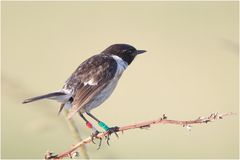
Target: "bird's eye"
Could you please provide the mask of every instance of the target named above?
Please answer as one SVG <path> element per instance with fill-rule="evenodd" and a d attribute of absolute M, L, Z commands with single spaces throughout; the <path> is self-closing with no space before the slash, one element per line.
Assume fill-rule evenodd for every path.
<path fill-rule="evenodd" d="M 127 50 L 126 52 L 127 54 L 131 54 L 132 52 L 132 50 Z"/>

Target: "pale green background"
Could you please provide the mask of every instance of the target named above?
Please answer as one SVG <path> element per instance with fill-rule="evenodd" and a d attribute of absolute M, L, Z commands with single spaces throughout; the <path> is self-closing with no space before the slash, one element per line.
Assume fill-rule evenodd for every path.
<path fill-rule="evenodd" d="M 140 49 L 146 49 L 147 53 L 138 57 L 125 72 L 117 88 L 110 99 L 93 112 L 98 117 L 111 126 L 118 125 L 123 125 L 140 121 L 155 119 L 166 113 L 170 119 L 192 119 L 215 112 L 238 112 L 238 2 L 2 2 L 2 116 L 2 158 L 43 158 L 44 153 L 49 149 L 57 152 L 63 151 L 76 142 L 67 127 L 62 115 L 58 118 L 57 113 L 59 105 L 55 102 L 45 101 L 24 105 L 20 104 L 23 99 L 59 89 L 67 78 L 82 61 L 94 54 L 98 53 L 108 46 L 114 43 L 129 43 Z M 96 150 L 97 146 L 92 144 L 87 146 L 90 158 L 238 158 L 238 115 L 208 124 L 194 126 L 191 132 L 180 126 L 166 125 L 153 126 L 148 130 L 134 130 L 126 132 L 119 140 L 113 137 L 110 148 L 105 143 L 100 150 Z M 84 127 L 83 120 L 76 116 L 83 137 L 87 137 L 91 132 Z"/>

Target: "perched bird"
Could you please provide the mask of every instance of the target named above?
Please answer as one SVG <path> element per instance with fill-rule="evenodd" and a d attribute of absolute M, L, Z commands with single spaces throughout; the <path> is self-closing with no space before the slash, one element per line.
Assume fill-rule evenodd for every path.
<path fill-rule="evenodd" d="M 59 112 L 60 113 L 64 107 L 65 108 L 69 109 L 68 116 L 66 117 L 71 118 L 77 112 L 83 118 L 86 123 L 87 127 L 92 129 L 93 131 L 92 135 L 96 135 L 99 133 L 96 129 L 83 115 L 84 112 L 99 123 L 97 124 L 106 131 L 111 131 L 111 129 L 115 127 L 110 128 L 104 123 L 91 114 L 90 111 L 95 108 L 101 104 L 111 95 L 117 84 L 119 79 L 124 71 L 132 62 L 136 56 L 147 51 L 144 50 L 136 50 L 133 46 L 126 44 L 114 44 L 107 48 L 99 54 L 93 56 L 86 60 L 76 69 L 65 83 L 62 89 L 58 91 L 24 100 L 23 103 L 27 103 L 43 99 L 51 99 L 59 101 L 61 104 Z"/>

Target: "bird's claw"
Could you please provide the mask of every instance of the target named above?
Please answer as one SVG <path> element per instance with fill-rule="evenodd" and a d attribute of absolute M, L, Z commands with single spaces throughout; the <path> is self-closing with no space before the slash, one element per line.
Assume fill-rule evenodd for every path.
<path fill-rule="evenodd" d="M 102 140 L 102 138 L 99 138 L 100 141 L 99 142 L 97 150 L 99 150 L 101 146 Z"/>
<path fill-rule="evenodd" d="M 98 137 L 98 135 L 100 132 L 96 130 L 97 131 L 94 131 L 91 135 L 91 139 L 92 143 L 96 144 L 94 140 L 95 139 L 99 139 L 100 140 L 98 146 L 97 150 L 99 150 L 101 146 L 102 138 Z"/>
<path fill-rule="evenodd" d="M 119 127 L 112 127 L 110 128 L 105 132 L 107 132 L 105 136 L 105 139 L 108 145 L 110 145 L 109 143 L 111 134 L 112 134 L 114 133 L 118 139 L 119 137 L 117 133 L 119 131 Z M 94 139 L 98 139 L 100 140 L 98 146 L 97 150 L 99 150 L 101 146 L 102 142 L 102 138 L 98 137 L 98 135 L 100 132 L 96 130 L 97 131 L 94 131 L 91 135 L 91 140 L 95 145 L 96 143 L 95 144 Z"/>
<path fill-rule="evenodd" d="M 91 136 L 91 140 L 95 145 L 94 139 L 99 137 L 96 136 L 100 133 L 100 132 L 96 130 L 94 132 L 93 131 L 91 135 L 90 138 Z"/>
<path fill-rule="evenodd" d="M 116 127 L 112 127 L 107 130 L 108 134 L 111 135 L 112 133 L 116 133 L 115 134 L 118 138 L 117 132 L 119 131 L 119 127 L 115 126 Z"/>
<path fill-rule="evenodd" d="M 119 137 L 117 133 L 119 131 L 119 127 L 115 126 L 116 127 L 112 127 L 107 130 L 107 135 L 106 133 L 105 140 L 106 140 L 108 145 L 110 145 L 109 142 L 111 134 L 114 133 L 118 139 Z"/>

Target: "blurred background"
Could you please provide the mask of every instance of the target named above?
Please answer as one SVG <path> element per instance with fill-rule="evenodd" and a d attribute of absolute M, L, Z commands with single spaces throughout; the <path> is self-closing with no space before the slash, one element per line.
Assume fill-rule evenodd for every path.
<path fill-rule="evenodd" d="M 233 2 L 2 2 L 2 57 L 1 64 L 2 100 L 1 104 L 2 158 L 42 158 L 47 150 L 58 152 L 64 151 L 76 142 L 65 121 L 63 115 L 57 116 L 59 104 L 55 102 L 45 100 L 25 105 L 20 104 L 24 99 L 60 89 L 66 80 L 79 64 L 87 58 L 100 52 L 110 45 L 116 43 L 128 43 L 139 49 L 147 50 L 146 54 L 139 56 L 124 73 L 113 95 L 104 104 L 91 112 L 110 126 L 120 126 L 141 121 L 156 119 L 165 113 L 169 119 L 186 120 L 194 119 L 200 116 L 206 116 L 215 112 L 233 112 L 238 113 L 238 42 L 238 2 Z M 181 126 L 167 125 L 156 125 L 147 130 L 133 130 L 123 133 L 118 140 L 113 136 L 110 147 L 104 143 L 101 149 L 97 151 L 97 145 L 91 144 L 87 145 L 88 154 L 92 158 L 227 158 L 238 158 L 239 152 L 238 144 L 239 124 L 238 115 L 225 118 L 206 125 L 195 125 L 190 132 Z M 87 137 L 91 132 L 85 126 L 84 122 L 76 114 L 75 119 L 82 137 Z"/>

